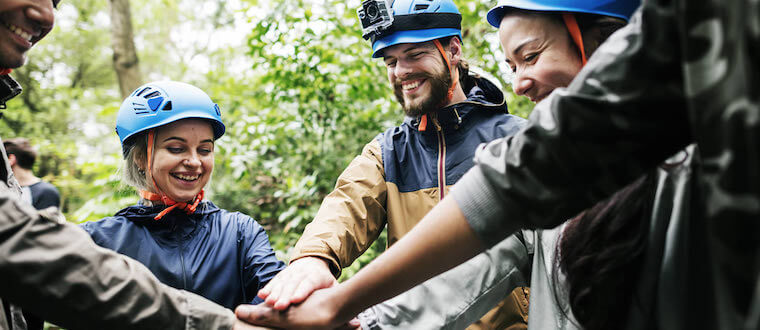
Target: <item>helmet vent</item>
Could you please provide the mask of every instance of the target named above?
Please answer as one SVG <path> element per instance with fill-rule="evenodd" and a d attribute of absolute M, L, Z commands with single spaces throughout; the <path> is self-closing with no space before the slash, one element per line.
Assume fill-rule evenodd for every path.
<path fill-rule="evenodd" d="M 170 101 L 168 101 L 164 106 L 162 109 L 164 111 L 168 111 L 172 110 L 172 102 Z"/>
<path fill-rule="evenodd" d="M 144 98 L 149 99 L 156 96 L 160 95 L 160 92 L 158 91 L 154 91 L 144 96 Z"/>
<path fill-rule="evenodd" d="M 428 4 L 416 4 L 414 8 L 414 11 L 419 11 L 427 9 L 430 5 Z"/>
<path fill-rule="evenodd" d="M 151 88 L 150 87 L 146 87 L 146 88 L 136 91 L 135 96 L 139 96 L 146 92 L 147 91 L 151 90 Z"/>
<path fill-rule="evenodd" d="M 133 102 L 132 105 L 135 112 L 135 114 L 145 114 L 151 112 L 142 104 Z"/>

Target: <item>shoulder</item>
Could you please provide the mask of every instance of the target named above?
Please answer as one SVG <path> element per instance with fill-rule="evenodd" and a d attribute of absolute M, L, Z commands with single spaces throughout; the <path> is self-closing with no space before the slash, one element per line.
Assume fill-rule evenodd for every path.
<path fill-rule="evenodd" d="M 58 195 L 59 193 L 57 188 L 53 185 L 48 182 L 44 181 L 40 181 L 30 186 L 30 190 L 31 189 L 36 193 L 50 193 Z"/>
<path fill-rule="evenodd" d="M 496 138 L 513 135 L 527 125 L 528 121 L 525 119 L 515 115 L 507 114 L 496 114 L 498 115 L 489 116 L 478 121 L 474 126 L 475 129 L 480 130 L 485 130 L 489 132 L 488 136 L 492 138 Z"/>
<path fill-rule="evenodd" d="M 80 224 L 79 226 L 87 232 L 97 241 L 97 238 L 106 237 L 113 237 L 115 233 L 122 231 L 133 225 L 125 216 L 113 216 L 112 217 L 108 217 L 95 221 L 91 221 Z"/>

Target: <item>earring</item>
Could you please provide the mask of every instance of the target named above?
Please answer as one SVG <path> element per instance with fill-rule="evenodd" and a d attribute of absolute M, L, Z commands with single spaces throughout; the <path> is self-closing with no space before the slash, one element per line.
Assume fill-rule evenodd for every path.
<path fill-rule="evenodd" d="M 139 174 L 144 176 L 145 174 L 145 170 L 141 168 L 137 170 L 139 171 L 138 172 Z"/>

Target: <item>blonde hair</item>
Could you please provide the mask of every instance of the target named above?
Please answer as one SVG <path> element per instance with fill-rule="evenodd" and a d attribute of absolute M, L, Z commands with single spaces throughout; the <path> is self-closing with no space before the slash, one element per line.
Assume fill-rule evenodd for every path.
<path fill-rule="evenodd" d="M 146 170 L 139 167 L 138 163 L 142 163 L 145 164 L 145 160 L 147 160 L 147 134 L 143 133 L 131 138 L 132 142 L 127 151 L 121 168 L 122 182 L 133 187 L 137 190 L 148 190 L 148 186 L 145 171 Z"/>

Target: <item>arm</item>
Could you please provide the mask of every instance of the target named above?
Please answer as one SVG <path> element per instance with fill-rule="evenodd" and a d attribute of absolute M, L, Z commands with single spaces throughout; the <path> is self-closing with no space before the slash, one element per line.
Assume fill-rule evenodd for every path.
<path fill-rule="evenodd" d="M 242 268 L 242 279 L 247 299 L 255 305 L 264 301 L 256 296 L 258 291 L 264 286 L 278 273 L 285 268 L 285 264 L 277 259 L 273 250 L 270 244 L 268 236 L 263 228 L 253 219 L 247 216 L 240 214 L 236 214 L 239 218 L 239 244 L 241 251 L 239 255 L 242 259 L 239 263 Z"/>
<path fill-rule="evenodd" d="M 656 4 L 646 2 L 629 25 L 616 33 L 600 48 L 566 90 L 558 90 L 535 108 L 527 127 L 514 136 L 493 142 L 476 156 L 477 165 L 455 185 L 452 193 L 432 210 L 412 231 L 351 279 L 320 294 L 312 305 L 308 299 L 299 308 L 275 315 L 269 311 L 247 307 L 239 308 L 240 312 L 264 323 L 275 325 L 288 321 L 296 325 L 302 322 L 329 326 L 344 321 L 355 313 L 395 295 L 466 260 L 520 228 L 551 227 L 613 192 L 688 144 L 692 140 L 682 87 L 682 76 L 675 24 L 671 17 L 650 17 L 670 14 L 659 12 Z M 319 302 L 331 304 L 320 309 Z"/>
<path fill-rule="evenodd" d="M 0 283 L 0 296 L 50 321 L 68 328 L 93 329 L 123 329 L 146 328 L 177 329 L 230 329 L 233 325 L 234 317 L 230 311 L 194 294 L 174 289 L 162 284 L 140 263 L 111 251 L 96 246 L 85 232 L 73 225 L 55 221 L 43 216 L 32 208 L 6 193 L 0 193 L 0 271 L 3 279 Z"/>
<path fill-rule="evenodd" d="M 376 139 L 365 146 L 361 155 L 355 158 L 339 177 L 334 190 L 324 199 L 314 220 L 308 225 L 295 247 L 290 265 L 265 286 L 259 293 L 259 298 L 266 299 L 266 303 L 279 310 L 287 308 L 291 303 L 298 303 L 307 298 L 314 290 L 334 286 L 342 268 L 348 266 L 376 240 L 385 224 L 386 214 L 385 207 L 386 189 L 380 145 Z"/>
<path fill-rule="evenodd" d="M 514 288 L 529 285 L 533 245 L 525 240 L 521 232 L 509 237 L 496 245 L 466 262 L 413 288 L 406 292 L 380 304 L 373 306 L 358 315 L 364 329 L 463 329 L 477 320 L 511 293 Z"/>

